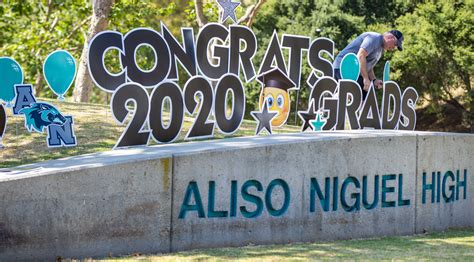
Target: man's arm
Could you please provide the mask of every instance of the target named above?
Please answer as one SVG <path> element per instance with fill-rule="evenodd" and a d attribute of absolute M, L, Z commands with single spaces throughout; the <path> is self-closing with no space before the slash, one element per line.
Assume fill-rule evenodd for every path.
<path fill-rule="evenodd" d="M 369 79 L 372 81 L 376 79 L 376 77 L 372 68 L 368 73 Z"/>
<path fill-rule="evenodd" d="M 381 80 L 377 79 L 376 78 L 375 74 L 372 68 L 369 72 L 369 79 L 372 81 L 374 81 L 374 85 L 378 88 L 381 88 L 383 84 L 383 82 Z"/>
<path fill-rule="evenodd" d="M 363 78 L 364 84 L 364 85 L 363 89 L 367 92 L 370 86 L 370 81 L 368 73 L 366 69 L 366 58 L 368 55 L 367 51 L 363 48 L 360 48 L 357 55 L 360 65 L 360 72 Z"/>

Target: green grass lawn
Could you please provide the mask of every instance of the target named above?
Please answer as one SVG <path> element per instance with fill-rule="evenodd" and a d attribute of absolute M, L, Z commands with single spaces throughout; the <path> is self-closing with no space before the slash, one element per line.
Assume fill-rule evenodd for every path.
<path fill-rule="evenodd" d="M 134 260 L 151 261 L 177 261 L 200 260 L 223 261 L 231 260 L 250 261 L 327 260 L 388 260 L 451 260 L 474 261 L 474 229 L 465 229 L 463 230 L 451 230 L 446 232 L 421 235 L 378 238 L 362 240 L 349 240 L 320 243 L 304 243 L 284 245 L 258 246 L 250 246 L 239 248 L 225 248 L 200 250 L 167 254 L 150 255 L 146 256 L 137 254 L 133 256 L 118 258 L 105 258 L 100 260 L 113 261 L 130 261 Z"/>
<path fill-rule="evenodd" d="M 39 98 L 38 101 L 45 101 L 53 104 L 65 115 L 72 115 L 74 118 L 74 131 L 77 138 L 77 147 L 57 148 L 48 149 L 46 142 L 46 132 L 41 134 L 34 132 L 30 134 L 25 128 L 23 116 L 12 116 L 11 109 L 7 109 L 7 114 L 8 118 L 6 131 L 2 142 L 5 148 L 0 148 L 0 168 L 14 167 L 19 165 L 83 154 L 111 150 L 125 129 L 125 125 L 121 125 L 115 122 L 111 114 L 110 107 L 106 105 L 79 103 L 63 102 L 53 99 Z M 251 120 L 244 120 L 237 132 L 231 136 L 247 136 L 254 135 L 256 126 L 256 122 Z M 185 120 L 182 131 L 178 138 L 174 143 L 184 142 L 184 138 L 192 124 L 194 118 L 187 116 Z M 274 133 L 280 133 L 299 132 L 301 127 L 285 125 L 280 128 L 275 128 Z M 223 138 L 225 135 L 220 134 L 216 126 L 214 134 L 216 139 Z M 150 141 L 151 145 L 155 144 L 151 139 Z"/>

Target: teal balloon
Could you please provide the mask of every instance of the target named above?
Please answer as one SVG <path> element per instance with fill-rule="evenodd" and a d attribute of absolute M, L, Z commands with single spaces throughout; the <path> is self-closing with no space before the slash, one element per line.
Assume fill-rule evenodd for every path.
<path fill-rule="evenodd" d="M 347 53 L 343 58 L 341 62 L 340 68 L 341 78 L 343 79 L 347 79 L 357 81 L 358 78 L 360 73 L 360 65 L 357 56 L 353 53 Z"/>
<path fill-rule="evenodd" d="M 383 82 L 391 81 L 390 80 L 390 63 L 388 60 L 385 64 L 384 69 L 383 78 Z"/>
<path fill-rule="evenodd" d="M 44 63 L 43 72 L 46 80 L 49 86 L 58 97 L 59 100 L 64 100 L 64 95 L 72 84 L 75 77 L 76 71 L 76 62 L 73 56 L 68 52 L 64 50 L 57 50 L 48 55 Z"/>
<path fill-rule="evenodd" d="M 18 63 L 13 59 L 9 57 L 0 57 L 0 99 L 4 101 L 7 107 L 11 107 L 11 103 L 15 97 L 15 90 L 14 86 L 17 84 L 22 84 L 24 78 L 23 74 L 22 69 Z"/>

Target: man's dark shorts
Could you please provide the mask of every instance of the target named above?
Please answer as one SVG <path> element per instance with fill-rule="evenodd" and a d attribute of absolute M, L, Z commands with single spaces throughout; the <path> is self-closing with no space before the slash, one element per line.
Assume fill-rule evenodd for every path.
<path fill-rule="evenodd" d="M 363 77 L 361 76 L 359 76 L 358 80 L 357 78 L 357 82 L 362 90 L 363 99 L 364 101 L 367 95 L 367 91 L 363 90 L 364 84 Z M 341 78 L 340 69 L 334 69 L 334 77 L 336 80 L 340 80 Z"/>

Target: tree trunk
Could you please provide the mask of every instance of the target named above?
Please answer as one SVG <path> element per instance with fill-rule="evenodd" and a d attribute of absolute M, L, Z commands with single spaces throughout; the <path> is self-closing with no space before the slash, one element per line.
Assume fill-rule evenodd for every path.
<path fill-rule="evenodd" d="M 35 84 L 34 86 L 35 90 L 35 95 L 38 96 L 43 88 L 43 75 L 41 71 L 38 71 L 36 75 Z"/>
<path fill-rule="evenodd" d="M 250 6 L 247 10 L 244 16 L 239 19 L 238 24 L 245 23 L 247 27 L 252 27 L 253 23 L 258 11 L 261 7 L 266 1 L 267 0 L 258 0 L 257 4 Z"/>
<path fill-rule="evenodd" d="M 204 17 L 203 8 L 203 1 L 201 0 L 195 0 L 195 6 L 196 18 L 199 28 L 201 28 L 208 23 L 208 22 L 205 16 Z"/>
<path fill-rule="evenodd" d="M 89 43 L 92 38 L 98 33 L 106 29 L 108 25 L 109 19 L 108 19 L 114 0 L 93 0 L 93 13 L 89 29 L 85 41 L 79 65 L 79 67 L 75 83 L 75 88 L 73 94 L 73 98 L 75 102 L 88 102 L 91 94 L 92 89 L 94 85 L 88 70 L 88 59 Z"/>

